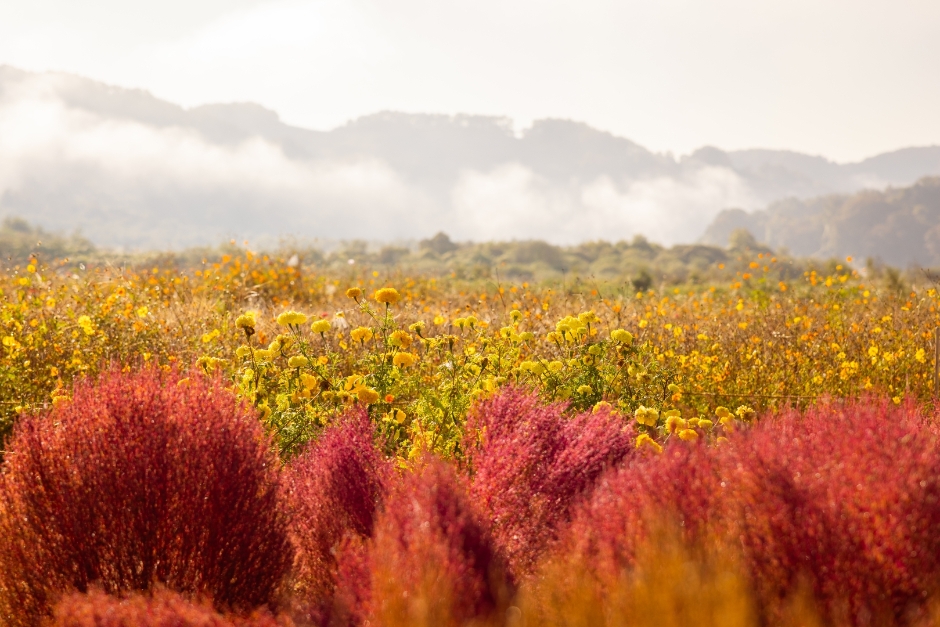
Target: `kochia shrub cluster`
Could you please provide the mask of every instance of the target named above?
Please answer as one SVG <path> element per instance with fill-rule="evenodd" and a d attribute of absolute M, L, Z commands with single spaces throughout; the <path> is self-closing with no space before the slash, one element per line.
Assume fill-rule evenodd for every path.
<path fill-rule="evenodd" d="M 108 593 L 151 590 L 158 586 L 208 597 L 220 607 L 245 608 L 272 603 L 291 560 L 286 518 L 278 496 L 279 462 L 253 413 L 214 382 L 198 378 L 179 382 L 177 377 L 153 369 L 128 375 L 112 370 L 96 384 L 78 384 L 71 401 L 59 404 L 47 415 L 25 418 L 18 423 L 6 451 L 0 494 L 4 506 L 0 518 L 0 599 L 4 616 L 10 623 L 31 624 L 48 613 L 59 595 L 71 591 L 86 592 L 94 583 Z"/>
<path fill-rule="evenodd" d="M 464 486 L 452 467 L 439 460 L 427 459 L 413 472 L 405 474 L 393 489 L 377 522 L 371 556 L 371 623 L 386 626 L 447 627 L 471 624 L 492 624 L 506 608 L 509 592 L 505 573 L 485 524 L 474 511 Z"/>
<path fill-rule="evenodd" d="M 219 614 L 209 603 L 198 603 L 190 601 L 178 594 L 160 589 L 152 595 L 131 594 L 125 597 L 110 596 L 99 590 L 93 590 L 86 594 L 73 593 L 63 598 L 55 607 L 53 619 L 48 623 L 49 627 L 290 627 L 291 623 L 284 619 L 278 619 L 266 611 L 253 612 L 247 616 Z"/>
<path fill-rule="evenodd" d="M 837 401 L 723 425 L 726 437 L 687 439 L 665 430 L 661 448 L 644 443 L 643 414 L 629 417 L 603 405 L 580 415 L 518 388 L 508 388 L 477 402 L 470 412 L 461 466 L 428 454 L 390 460 L 367 412 L 351 410 L 328 426 L 285 469 L 255 414 L 215 380 L 199 376 L 180 380 L 173 372 L 146 370 L 135 373 L 109 372 L 96 384 L 82 383 L 49 413 L 21 419 L 6 451 L 0 483 L 0 623 L 12 625 L 205 627 L 463 625 L 833 625 L 928 625 L 940 594 L 940 452 L 934 416 L 912 405 L 879 400 Z"/>
<path fill-rule="evenodd" d="M 325 623 L 357 616 L 368 592 L 368 578 L 359 572 L 366 553 L 365 543 L 372 535 L 376 513 L 391 480 L 391 467 L 375 445 L 374 427 L 365 412 L 352 412 L 324 431 L 318 440 L 303 451 L 287 468 L 285 487 L 291 518 L 291 534 L 295 549 L 293 581 L 297 608 L 310 622 Z M 337 595 L 337 579 L 343 584 Z"/>
<path fill-rule="evenodd" d="M 560 404 L 542 404 L 536 395 L 517 389 L 508 390 L 478 404 L 468 418 L 465 446 L 467 460 L 473 476 L 470 490 L 474 500 L 491 523 L 495 540 L 516 575 L 530 572 L 547 546 L 553 541 L 560 526 L 567 522 L 569 509 L 605 470 L 626 458 L 634 448 L 634 433 L 624 418 L 607 410 L 567 417 Z"/>
<path fill-rule="evenodd" d="M 770 417 L 747 431 L 736 433 L 720 447 L 674 441 L 662 454 L 639 457 L 603 478 L 591 498 L 578 506 L 572 523 L 554 556 L 555 563 L 588 564 L 590 569 L 571 570 L 572 577 L 587 572 L 601 598 L 622 588 L 624 576 L 637 568 L 638 556 L 665 524 L 675 527 L 684 545 L 699 547 L 722 542 L 724 552 L 736 555 L 765 620 L 780 620 L 788 605 L 807 586 L 822 616 L 838 624 L 905 624 L 924 610 L 926 600 L 940 592 L 937 528 L 940 523 L 940 450 L 922 415 L 910 407 L 877 402 L 820 405 L 803 413 L 789 412 Z"/>

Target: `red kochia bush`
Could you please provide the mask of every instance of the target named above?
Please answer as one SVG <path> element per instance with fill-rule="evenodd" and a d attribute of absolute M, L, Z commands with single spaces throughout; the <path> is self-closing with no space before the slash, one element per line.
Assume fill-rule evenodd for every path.
<path fill-rule="evenodd" d="M 53 620 L 48 623 L 49 627 L 289 627 L 289 621 L 278 619 L 264 611 L 254 613 L 249 616 L 225 616 L 216 612 L 210 604 L 192 603 L 177 594 L 165 590 L 157 591 L 153 596 L 133 595 L 123 598 L 113 597 L 96 589 L 86 594 L 74 593 L 63 598 L 55 607 Z"/>
<path fill-rule="evenodd" d="M 536 395 L 519 389 L 509 389 L 476 405 L 471 411 L 466 428 L 465 451 L 473 478 L 471 486 L 471 496 L 491 522 L 494 538 L 516 576 L 531 572 L 543 551 L 555 538 L 559 527 L 567 522 L 570 508 L 594 483 L 604 470 L 626 458 L 634 449 L 632 428 L 624 423 L 623 419 L 607 410 L 570 417 L 564 415 L 562 405 L 541 403 Z"/>
<path fill-rule="evenodd" d="M 210 598 L 220 607 L 249 608 L 270 602 L 292 557 L 278 491 L 278 460 L 254 413 L 216 383 L 198 378 L 178 384 L 176 375 L 147 370 L 133 374 L 107 373 L 95 384 L 78 384 L 72 400 L 44 415 L 25 418 L 17 424 L 7 450 L 0 492 L 4 504 L 0 524 L 0 564 L 4 612 L 13 623 L 30 624 L 49 612 L 58 595 L 72 591 L 85 592 L 93 583 L 109 593 L 150 590 L 158 585 Z"/>
<path fill-rule="evenodd" d="M 742 566 L 748 571 L 766 622 L 775 624 L 778 610 L 808 582 L 825 619 L 838 624 L 906 624 L 940 588 L 940 453 L 935 437 L 915 409 L 870 400 L 843 405 L 821 405 L 801 413 L 790 411 L 764 418 L 755 427 L 731 435 L 730 442 L 719 447 L 675 441 L 662 454 L 635 458 L 621 468 L 603 476 L 589 501 L 579 505 L 555 555 L 589 564 L 602 581 L 615 584 L 621 572 L 632 565 L 641 544 L 649 538 L 649 523 L 676 522 L 684 539 L 693 544 L 721 538 L 741 548 Z"/>
<path fill-rule="evenodd" d="M 375 445 L 373 425 L 364 411 L 355 411 L 343 417 L 334 425 L 325 430 L 321 436 L 289 465 L 285 475 L 288 501 L 291 511 L 291 537 L 295 547 L 294 578 L 295 597 L 307 613 L 320 614 L 319 618 L 308 616 L 307 621 L 325 622 L 330 612 L 355 612 L 363 602 L 358 588 L 367 587 L 367 577 L 353 576 L 365 550 L 363 541 L 371 537 L 377 508 L 385 492 L 391 470 L 389 463 Z M 339 570 L 345 575 L 343 595 L 353 595 L 348 608 L 331 607 Z M 359 579 L 366 579 L 366 586 L 356 585 Z"/>
<path fill-rule="evenodd" d="M 739 533 L 757 587 L 766 605 L 792 591 L 799 577 L 808 577 L 823 611 L 834 620 L 856 624 L 886 619 L 901 624 L 911 611 L 921 606 L 927 595 L 938 592 L 940 567 L 940 458 L 935 437 L 925 428 L 923 416 L 911 406 L 894 407 L 889 401 L 869 401 L 840 405 L 821 405 L 802 413 L 790 412 L 765 420 L 743 438 L 736 438 L 728 464 L 736 471 L 728 477 L 736 486 Z"/>
<path fill-rule="evenodd" d="M 439 460 L 429 459 L 418 469 L 405 475 L 393 488 L 377 520 L 370 556 L 372 578 L 370 623 L 390 627 L 397 625 L 446 627 L 488 622 L 505 610 L 505 599 L 508 594 L 502 568 L 485 527 L 471 507 L 463 487 L 452 467 Z"/>
<path fill-rule="evenodd" d="M 703 444 L 675 441 L 659 456 L 648 450 L 630 460 L 623 466 L 606 473 L 599 481 L 590 499 L 580 503 L 574 509 L 572 522 L 565 532 L 556 552 L 590 565 L 602 582 L 616 582 L 624 570 L 633 566 L 639 549 L 657 529 L 651 529 L 650 525 L 675 524 L 681 532 L 680 539 L 693 544 L 708 540 L 707 534 L 718 531 L 727 484 L 722 482 L 718 451 Z"/>

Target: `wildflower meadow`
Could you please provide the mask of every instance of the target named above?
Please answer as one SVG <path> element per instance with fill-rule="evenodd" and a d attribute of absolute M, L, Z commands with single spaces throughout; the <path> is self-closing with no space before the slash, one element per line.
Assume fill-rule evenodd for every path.
<path fill-rule="evenodd" d="M 847 259 L 815 264 L 777 257 L 761 248 L 723 256 L 708 269 L 709 281 L 638 281 L 576 277 L 522 280 L 491 274 L 307 264 L 294 255 L 263 254 L 233 247 L 201 263 L 164 257 L 98 264 L 32 257 L 0 274 L 0 433 L 4 437 L 0 503 L 0 622 L 11 625 L 437 626 L 740 625 L 940 625 L 940 458 L 936 358 L 940 295 L 929 277 L 886 281 Z"/>

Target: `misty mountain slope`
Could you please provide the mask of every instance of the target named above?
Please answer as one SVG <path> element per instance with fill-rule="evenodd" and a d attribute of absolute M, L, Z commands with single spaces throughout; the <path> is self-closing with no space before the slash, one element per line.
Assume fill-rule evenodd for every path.
<path fill-rule="evenodd" d="M 252 103 L 214 104 L 185 109 L 139 90 L 121 89 L 67 74 L 27 72 L 0 65 L 0 216 L 22 216 L 50 231 L 80 231 L 97 245 L 178 248 L 236 237 L 265 242 L 283 235 L 340 239 L 419 239 L 444 230 L 459 240 L 533 239 L 570 243 L 594 239 L 621 240 L 640 234 L 665 244 L 694 241 L 722 209 L 735 206 L 754 211 L 776 200 L 910 184 L 923 175 L 940 174 L 940 147 L 908 149 L 847 165 L 785 151 L 756 150 L 727 152 L 709 146 L 681 159 L 654 153 L 624 138 L 570 120 L 539 120 L 519 134 L 507 118 L 467 115 L 431 115 L 384 112 L 360 118 L 327 132 L 287 126 L 274 112 Z"/>
<path fill-rule="evenodd" d="M 739 228 L 746 228 L 759 240 L 775 248 L 784 247 L 797 256 L 876 258 L 891 265 L 904 266 L 913 263 L 935 267 L 940 266 L 940 177 L 927 177 L 909 187 L 888 189 L 884 191 L 867 190 L 848 195 L 829 195 L 806 200 L 788 199 L 773 204 L 765 210 L 749 213 L 736 209 L 724 211 L 717 216 L 702 238 L 702 243 L 725 246 L 731 232 Z"/>

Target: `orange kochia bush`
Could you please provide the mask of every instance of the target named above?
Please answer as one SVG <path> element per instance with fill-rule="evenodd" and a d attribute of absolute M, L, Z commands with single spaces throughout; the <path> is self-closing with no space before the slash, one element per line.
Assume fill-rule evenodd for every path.
<path fill-rule="evenodd" d="M 0 517 L 0 599 L 4 617 L 13 624 L 36 624 L 63 593 L 87 591 L 93 583 L 108 593 L 151 590 L 157 586 L 208 597 L 220 608 L 244 609 L 271 603 L 292 560 L 285 515 L 280 504 L 278 486 L 279 462 L 253 411 L 214 381 L 201 378 L 179 381 L 176 374 L 153 369 L 127 374 L 112 369 L 96 383 L 79 383 L 72 399 L 43 414 L 20 419 L 7 448 L 0 491 L 3 507 Z"/>

